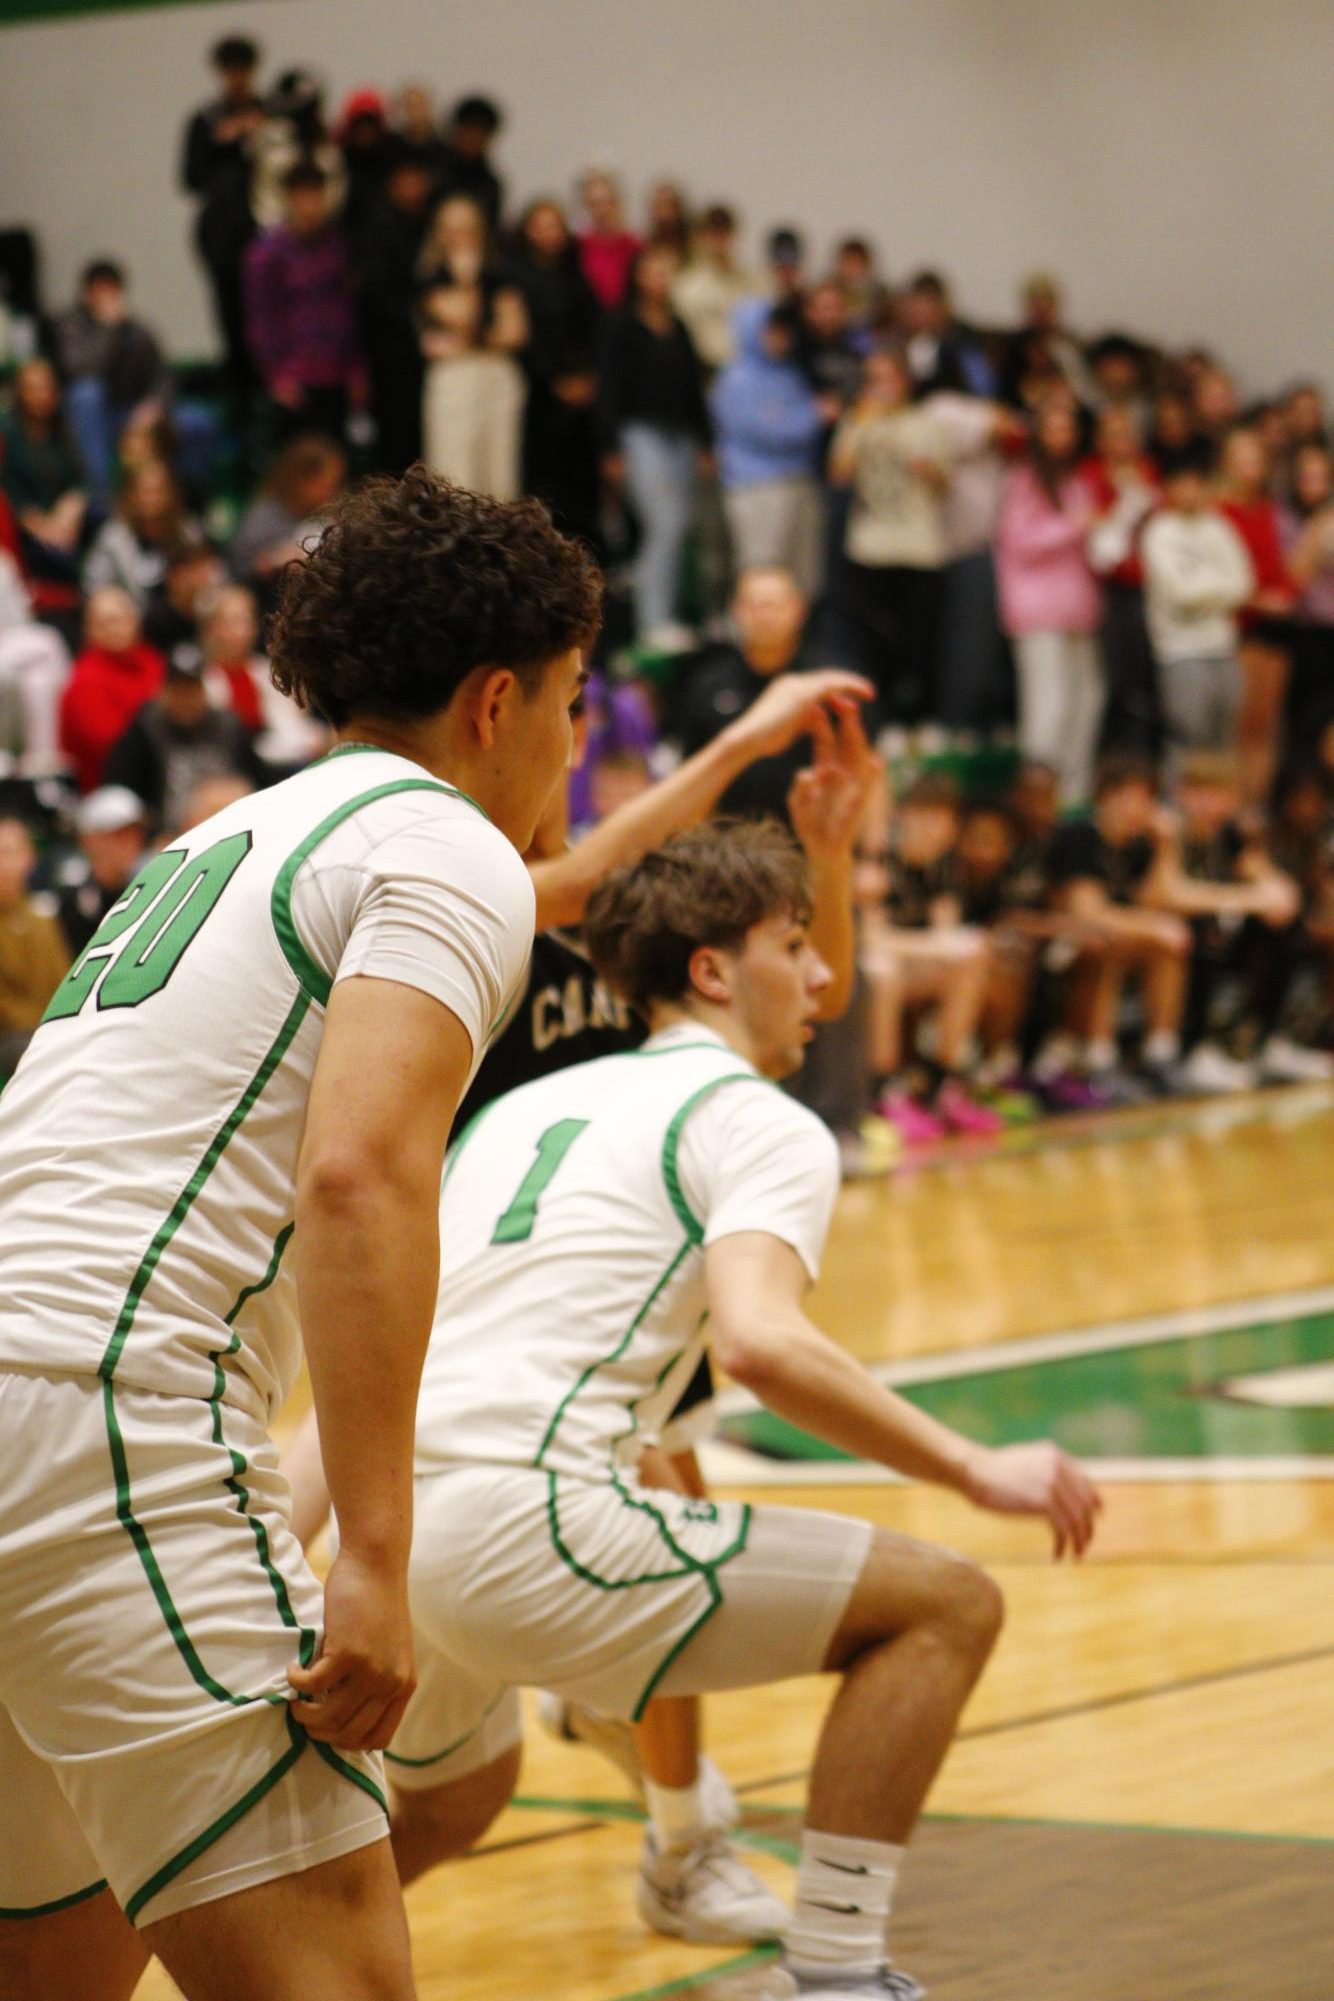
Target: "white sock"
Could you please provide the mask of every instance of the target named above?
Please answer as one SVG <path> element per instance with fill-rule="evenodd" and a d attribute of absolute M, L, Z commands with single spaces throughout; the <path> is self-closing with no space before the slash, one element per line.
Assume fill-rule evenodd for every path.
<path fill-rule="evenodd" d="M 698 1843 L 706 1832 L 706 1819 L 699 1782 L 680 1788 L 660 1785 L 645 1773 L 643 1788 L 658 1852 L 683 1854 Z"/>
<path fill-rule="evenodd" d="M 827 1974 L 832 1970 L 858 1976 L 872 1976 L 884 1961 L 886 1932 L 897 1877 L 904 1853 L 903 1846 L 847 1837 L 808 1828 L 803 1831 L 794 1902 L 794 1916 L 785 1941 L 785 1964 L 798 1982 L 803 1974 Z"/>
<path fill-rule="evenodd" d="M 1147 1063 L 1155 1065 L 1175 1063 L 1180 1054 L 1180 1038 L 1176 1033 L 1166 1030 L 1159 1030 L 1148 1034 L 1143 1046 L 1143 1057 Z"/>
<path fill-rule="evenodd" d="M 1069 1069 L 1075 1057 L 1075 1049 L 1071 1038 L 1063 1034 L 1050 1037 L 1044 1042 L 1035 1059 L 1033 1067 L 1034 1073 L 1040 1080 L 1046 1081 Z"/>
<path fill-rule="evenodd" d="M 1109 1038 L 1089 1038 L 1085 1046 L 1084 1057 L 1086 1067 L 1092 1074 L 1112 1069 L 1115 1065 L 1117 1057 L 1116 1044 Z"/>

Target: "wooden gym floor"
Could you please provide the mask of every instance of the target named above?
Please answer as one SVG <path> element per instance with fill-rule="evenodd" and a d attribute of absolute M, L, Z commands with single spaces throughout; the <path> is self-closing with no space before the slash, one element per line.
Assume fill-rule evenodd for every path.
<path fill-rule="evenodd" d="M 1223 1104 L 1163 1108 L 963 1151 L 843 1192 L 815 1315 L 887 1379 L 962 1427 L 997 1442 L 1051 1431 L 1102 1469 L 1108 1503 L 1096 1549 L 1079 1569 L 1051 1565 L 1039 1529 L 990 1517 L 829 1454 L 731 1392 L 708 1468 L 722 1491 L 853 1512 L 963 1548 L 988 1563 L 1008 1595 L 1008 1626 L 934 1794 L 901 1887 L 895 1953 L 943 2001 L 1334 2001 L 1334 1090 L 1316 1087 Z M 521 1795 L 476 1854 L 408 1892 L 421 2001 L 649 2001 L 676 1994 L 743 2001 L 766 1957 L 682 1946 L 644 1933 L 632 1908 L 638 1817 L 620 1776 L 590 1752 L 553 1743 L 532 1723 Z M 810 1752 L 829 1690 L 816 1679 L 709 1701 L 707 1742 L 744 1797 L 743 1841 L 765 1877 L 786 1888 Z M 162 2001 L 175 1990 L 154 1968 L 136 2001 Z"/>

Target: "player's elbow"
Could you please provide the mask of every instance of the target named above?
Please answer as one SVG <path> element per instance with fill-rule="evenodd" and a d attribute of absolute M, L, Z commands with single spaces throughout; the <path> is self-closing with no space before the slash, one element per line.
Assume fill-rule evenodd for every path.
<path fill-rule="evenodd" d="M 713 1356 L 719 1367 L 730 1379 L 764 1401 L 780 1375 L 779 1352 L 773 1341 L 758 1327 L 744 1323 L 720 1324 L 715 1320 L 710 1326 L 710 1343 Z"/>

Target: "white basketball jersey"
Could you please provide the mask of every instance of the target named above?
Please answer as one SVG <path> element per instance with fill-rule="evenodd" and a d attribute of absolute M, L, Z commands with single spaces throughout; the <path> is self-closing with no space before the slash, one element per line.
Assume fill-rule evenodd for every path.
<path fill-rule="evenodd" d="M 522 1087 L 485 1108 L 451 1154 L 441 1198 L 441 1290 L 418 1406 L 417 1471 L 429 1474 L 466 1461 L 520 1464 L 593 1481 L 613 1480 L 672 1409 L 702 1351 L 705 1247 L 725 1235 L 762 1230 L 793 1245 L 814 1278 L 838 1185 L 837 1147 L 825 1127 L 707 1030 L 683 1025 L 656 1036 L 642 1049 L 566 1069 Z"/>
<path fill-rule="evenodd" d="M 408 760 L 364 746 L 347 746 L 278 786 L 238 802 L 149 859 L 67 975 L 0 1103 L 0 1364 L 113 1378 L 147 1390 L 245 1405 L 264 1420 L 289 1388 L 300 1356 L 294 1288 L 283 1259 L 293 1228 L 295 1172 L 304 1111 L 333 983 L 363 973 L 426 990 L 455 1012 L 472 1039 L 476 1066 L 521 984 L 532 939 L 534 893 L 520 857 L 479 808 Z"/>

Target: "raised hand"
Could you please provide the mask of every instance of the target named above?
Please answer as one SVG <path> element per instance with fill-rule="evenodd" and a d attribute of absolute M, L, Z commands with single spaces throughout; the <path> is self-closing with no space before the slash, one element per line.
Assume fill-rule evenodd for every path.
<path fill-rule="evenodd" d="M 857 705 L 841 695 L 820 711 L 810 730 L 815 753 L 812 765 L 797 775 L 790 789 L 787 804 L 794 831 L 811 858 L 850 852 L 872 787 L 882 777 L 883 764 L 869 745 Z"/>
<path fill-rule="evenodd" d="M 840 697 L 852 705 L 872 699 L 874 687 L 861 676 L 835 667 L 810 672 L 779 674 L 744 713 L 728 726 L 728 737 L 744 746 L 749 757 L 758 758 L 782 753 L 800 736 L 813 732 L 827 705 Z"/>

